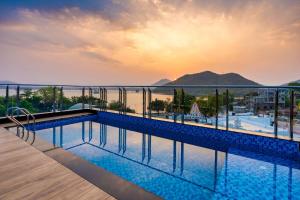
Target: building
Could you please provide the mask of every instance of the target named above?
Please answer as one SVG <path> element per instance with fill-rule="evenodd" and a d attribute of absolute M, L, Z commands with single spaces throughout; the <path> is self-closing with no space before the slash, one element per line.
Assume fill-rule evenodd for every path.
<path fill-rule="evenodd" d="M 265 111 L 269 110 L 269 111 L 274 109 L 275 105 L 275 101 L 276 89 L 270 88 L 261 88 L 263 89 L 258 89 L 258 95 L 254 97 L 254 109 L 256 112 Z M 285 107 L 286 97 L 288 97 L 288 90 L 284 89 L 280 89 L 279 92 L 278 105 L 283 108 Z"/>

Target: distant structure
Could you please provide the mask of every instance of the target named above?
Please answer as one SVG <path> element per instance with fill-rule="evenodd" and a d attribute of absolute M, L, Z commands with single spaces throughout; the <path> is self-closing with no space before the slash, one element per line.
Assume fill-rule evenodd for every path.
<path fill-rule="evenodd" d="M 266 88 L 267 89 L 259 89 L 258 91 L 258 95 L 254 97 L 254 109 L 258 112 L 260 111 L 273 110 L 274 108 L 275 99 L 276 89 Z M 285 97 L 287 96 L 288 90 L 282 89 L 280 90 L 279 91 L 279 95 L 278 102 L 279 106 L 283 107 L 284 109 L 285 105 Z"/>
<path fill-rule="evenodd" d="M 82 109 L 82 103 L 78 103 L 74 105 L 69 108 L 68 110 L 75 110 Z M 90 108 L 89 107 L 89 104 L 84 104 L 83 108 L 86 109 Z"/>
<path fill-rule="evenodd" d="M 246 113 L 248 110 L 246 106 L 239 106 L 235 105 L 234 107 L 233 105 L 233 112 L 236 113 Z"/>
<path fill-rule="evenodd" d="M 202 115 L 200 111 L 197 103 L 196 102 L 194 103 L 193 104 L 190 111 L 190 115 L 191 119 L 197 119 L 201 117 Z"/>

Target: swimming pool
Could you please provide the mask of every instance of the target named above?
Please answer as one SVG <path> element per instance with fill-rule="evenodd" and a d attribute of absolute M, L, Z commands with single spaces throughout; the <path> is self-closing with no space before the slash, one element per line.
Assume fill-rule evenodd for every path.
<path fill-rule="evenodd" d="M 76 119 L 73 124 L 51 123 L 38 126 L 37 135 L 56 146 L 60 147 L 94 164 L 111 172 L 136 185 L 165 199 L 300 199 L 300 164 L 296 161 L 254 153 L 249 151 L 244 151 L 232 148 L 220 150 L 190 144 L 157 136 L 150 131 L 138 132 L 121 128 L 107 124 L 99 123 L 96 117 Z"/>

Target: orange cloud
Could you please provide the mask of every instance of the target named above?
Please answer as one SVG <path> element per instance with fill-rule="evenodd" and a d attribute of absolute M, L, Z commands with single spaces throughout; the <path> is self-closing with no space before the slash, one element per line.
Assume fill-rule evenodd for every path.
<path fill-rule="evenodd" d="M 297 79 L 300 75 L 298 53 L 300 49 L 300 21 L 298 17 L 300 12 L 300 4 L 285 5 L 289 12 L 282 12 L 282 6 L 277 6 L 267 1 L 248 1 L 243 4 L 235 4 L 229 7 L 222 4 L 209 4 L 204 1 L 199 1 L 197 5 L 194 1 L 187 1 L 183 3 L 167 3 L 163 1 L 140 1 L 136 4 L 128 3 L 128 12 L 122 12 L 115 18 L 102 15 L 92 12 L 86 12 L 79 7 L 65 8 L 55 12 L 46 12 L 33 9 L 22 9 L 17 11 L 23 20 L 14 22 L 0 24 L 0 52 L 6 51 L 0 57 L 0 66 L 13 66 L 9 69 L 5 69 L 1 78 L 11 76 L 25 64 L 31 66 L 30 71 L 40 67 L 57 77 L 50 66 L 56 65 L 58 70 L 66 73 L 75 69 L 73 77 L 83 76 L 88 83 L 116 83 L 120 81 L 124 83 L 149 83 L 163 77 L 175 78 L 183 74 L 208 70 L 219 72 L 234 72 L 241 73 L 259 82 L 271 84 L 290 81 L 286 79 Z M 65 82 L 78 82 L 78 78 L 65 77 Z M 108 79 L 102 75 L 103 71 L 116 79 Z M 24 52 L 26 52 L 26 57 L 19 56 L 17 60 L 11 61 Z M 25 80 L 32 80 L 29 70 Z M 7 50 L 13 50 L 14 53 L 8 53 Z M 87 73 L 85 69 L 95 73 Z M 274 75 L 265 77 L 270 73 Z"/>

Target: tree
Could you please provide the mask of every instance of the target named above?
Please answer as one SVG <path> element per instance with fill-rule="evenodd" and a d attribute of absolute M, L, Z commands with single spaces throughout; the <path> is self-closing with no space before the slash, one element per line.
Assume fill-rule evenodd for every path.
<path fill-rule="evenodd" d="M 197 104 L 201 113 L 205 118 L 206 122 L 208 117 L 212 117 L 216 115 L 216 110 L 217 106 L 216 99 L 216 95 L 209 95 L 207 96 L 198 98 L 196 101 Z M 232 104 L 234 100 L 234 95 L 231 93 L 228 94 L 228 102 L 226 102 L 226 92 L 223 93 L 218 95 L 218 109 L 219 111 L 228 104 L 230 110 L 231 108 L 232 110 Z"/>
<path fill-rule="evenodd" d="M 123 106 L 120 102 L 116 101 L 112 101 L 111 104 L 110 102 L 108 107 L 109 109 L 119 111 Z M 131 107 L 126 107 L 126 112 L 131 113 L 135 113 L 135 110 L 130 108 Z"/>
<path fill-rule="evenodd" d="M 300 83 L 296 82 L 292 82 L 287 85 L 289 86 L 295 86 L 300 87 Z M 300 88 L 296 88 L 298 89 L 293 89 L 296 91 L 300 92 Z"/>
<path fill-rule="evenodd" d="M 173 109 L 178 112 L 183 111 L 184 114 L 189 113 L 193 104 L 196 100 L 196 97 L 187 93 L 185 93 L 181 90 L 177 89 L 176 91 L 177 95 L 176 94 L 176 99 L 173 99 L 172 105 L 173 103 Z"/>
<path fill-rule="evenodd" d="M 151 104 L 151 108 L 157 112 L 159 116 L 159 111 L 164 111 L 166 106 L 167 102 L 162 100 L 158 100 L 156 97 L 155 101 L 152 101 Z"/>
<path fill-rule="evenodd" d="M 5 99 L 2 97 L 0 97 L 0 116 L 5 116 L 6 112 L 6 110 Z"/>

